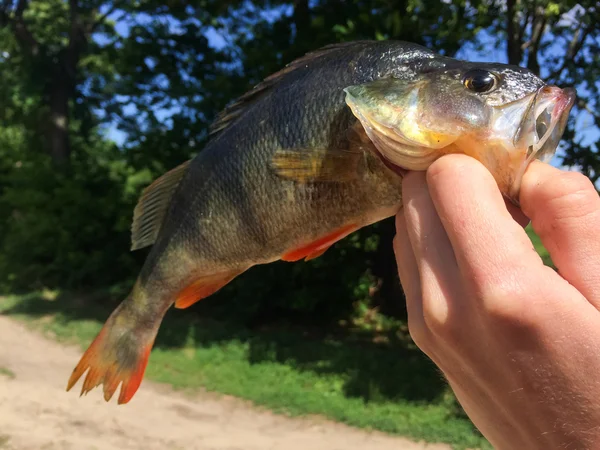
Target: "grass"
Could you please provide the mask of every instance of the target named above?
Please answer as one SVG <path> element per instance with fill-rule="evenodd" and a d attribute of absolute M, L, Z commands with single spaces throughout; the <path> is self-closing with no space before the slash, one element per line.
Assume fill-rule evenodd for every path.
<path fill-rule="evenodd" d="M 171 310 L 162 325 L 150 359 L 146 378 L 170 384 L 176 389 L 191 391 L 202 389 L 237 396 L 287 415 L 318 414 L 354 426 L 407 436 L 416 440 L 447 443 L 457 448 L 490 448 L 462 411 L 437 369 L 412 343 L 404 329 L 377 336 L 368 331 L 351 333 L 343 336 L 319 335 L 302 330 L 284 329 L 249 329 L 234 325 L 200 318 L 191 311 Z M 0 314 L 11 315 L 48 332 L 61 341 L 79 343 L 84 349 L 90 343 L 116 303 L 77 295 L 44 292 L 0 298 Z M 527 229 L 532 241 L 546 264 L 551 265 L 550 257 L 533 231 Z"/>
<path fill-rule="evenodd" d="M 354 426 L 402 435 L 418 440 L 447 443 L 459 448 L 489 448 L 486 442 L 465 416 L 437 369 L 406 337 L 406 330 L 375 339 L 371 333 L 353 333 L 345 337 L 319 336 L 298 330 L 274 329 L 253 330 L 200 318 L 189 311 L 172 310 L 167 314 L 159 332 L 146 374 L 147 379 L 170 384 L 176 389 L 191 391 L 202 389 L 243 398 L 277 412 L 292 415 L 318 414 Z M 61 294 L 55 297 L 37 293 L 0 298 L 0 314 L 10 315 L 49 333 L 58 340 L 78 343 L 85 348 L 97 333 L 115 303 L 96 306 L 99 302 L 83 301 L 80 296 Z M 102 395 L 96 391 L 89 395 Z"/>
<path fill-rule="evenodd" d="M 15 374 L 10 369 L 3 367 L 0 366 L 0 376 L 2 376 L 6 377 L 10 379 L 14 379 L 15 378 Z"/>
<path fill-rule="evenodd" d="M 555 267 L 547 250 L 543 245 L 539 236 L 535 233 L 530 224 L 526 229 L 528 235 L 533 244 L 535 249 L 542 259 L 545 265 L 549 266 L 554 268 Z"/>

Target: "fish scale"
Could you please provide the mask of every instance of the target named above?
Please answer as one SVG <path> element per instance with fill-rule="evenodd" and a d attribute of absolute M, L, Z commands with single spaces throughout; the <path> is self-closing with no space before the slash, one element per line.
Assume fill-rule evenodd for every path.
<path fill-rule="evenodd" d="M 214 293 L 250 267 L 279 260 L 294 261 L 318 257 L 333 244 L 358 229 L 395 214 L 401 206 L 401 171 L 425 167 L 442 154 L 459 151 L 477 158 L 491 170 L 506 195 L 526 162 L 528 148 L 535 148 L 536 128 L 550 133 L 542 153 L 548 154 L 557 143 L 573 99 L 566 91 L 546 89 L 544 82 L 525 69 L 498 64 L 472 63 L 445 57 L 413 44 L 394 41 L 362 41 L 329 46 L 306 55 L 273 74 L 223 111 L 211 128 L 210 141 L 195 158 L 159 178 L 143 192 L 135 211 L 132 232 L 132 249 L 153 245 L 130 294 L 113 312 L 72 373 L 67 390 L 89 369 L 82 393 L 102 384 L 107 402 L 122 383 L 118 403 L 128 403 L 140 386 L 154 340 L 165 312 L 173 305 L 182 309 Z M 467 86 L 486 87 L 493 81 L 494 87 L 485 92 L 471 92 Z M 543 127 L 536 127 L 540 111 L 546 111 Z M 512 145 L 518 133 L 518 148 Z"/>

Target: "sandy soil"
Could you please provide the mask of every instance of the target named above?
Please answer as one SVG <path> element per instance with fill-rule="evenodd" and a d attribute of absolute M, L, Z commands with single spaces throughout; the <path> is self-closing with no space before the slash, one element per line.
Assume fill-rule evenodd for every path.
<path fill-rule="evenodd" d="M 167 387 L 145 381 L 131 403 L 118 407 L 115 402 L 107 404 L 102 400 L 100 391 L 92 391 L 87 397 L 79 398 L 75 392 L 65 393 L 65 383 L 80 355 L 79 351 L 50 340 L 5 317 L 0 316 L 0 450 L 64 450 L 69 449 L 126 450 L 130 449 L 193 450 L 272 450 L 276 449 L 297 450 L 396 450 L 449 449 L 444 445 L 428 445 L 378 433 L 365 432 L 319 418 L 296 419 L 277 415 L 252 406 L 236 398 L 218 396 L 206 393 L 188 397 L 173 391 Z"/>

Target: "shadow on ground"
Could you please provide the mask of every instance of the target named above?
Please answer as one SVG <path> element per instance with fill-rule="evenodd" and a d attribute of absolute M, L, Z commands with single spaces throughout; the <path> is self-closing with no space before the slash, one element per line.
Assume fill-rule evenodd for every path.
<path fill-rule="evenodd" d="M 199 347 L 225 343 L 234 340 L 247 344 L 247 359 L 252 364 L 268 362 L 285 364 L 301 371 L 343 374 L 346 381 L 343 389 L 346 396 L 360 398 L 367 402 L 379 402 L 400 400 L 423 403 L 439 400 L 446 390 L 446 385 L 437 369 L 406 337 L 398 333 L 377 336 L 369 332 L 353 332 L 338 330 L 334 333 L 300 327 L 263 326 L 250 328 L 231 323 L 202 318 L 195 310 L 186 311 L 170 310 L 161 327 L 154 347 L 164 349 L 184 347 L 189 341 L 189 335 L 193 336 L 195 345 Z M 103 323 L 118 302 L 114 300 L 107 301 L 107 295 L 102 298 L 70 294 L 62 294 L 50 301 L 42 296 L 32 294 L 24 296 L 16 303 L 0 312 L 5 315 L 26 315 L 33 318 L 52 316 L 61 321 L 93 320 Z"/>

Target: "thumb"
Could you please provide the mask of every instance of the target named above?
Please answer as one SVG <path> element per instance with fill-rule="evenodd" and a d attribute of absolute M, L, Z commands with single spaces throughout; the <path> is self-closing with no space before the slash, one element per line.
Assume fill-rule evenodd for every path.
<path fill-rule="evenodd" d="M 592 182 L 580 173 L 563 171 L 535 160 L 530 166 L 523 177 L 520 195 L 520 201 L 523 212 L 530 218 L 534 229 L 549 252 L 562 277 L 578 289 L 596 308 L 600 310 L 600 241 L 597 236 L 600 231 L 600 198 Z"/>

